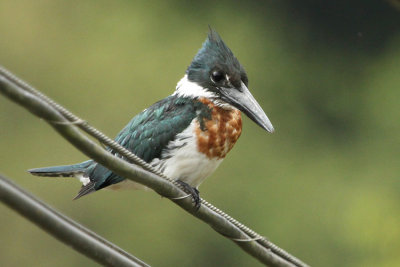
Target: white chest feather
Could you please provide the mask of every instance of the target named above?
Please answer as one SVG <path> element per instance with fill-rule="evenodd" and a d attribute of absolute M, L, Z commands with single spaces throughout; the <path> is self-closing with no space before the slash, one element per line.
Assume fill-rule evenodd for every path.
<path fill-rule="evenodd" d="M 191 124 L 181 133 L 177 135 L 176 139 L 168 144 L 168 148 L 164 151 L 160 159 L 154 159 L 150 164 L 158 169 L 168 177 L 175 179 L 178 179 L 194 187 L 198 187 L 204 180 L 206 178 L 213 173 L 222 161 L 224 159 L 211 158 L 213 159 L 208 158 L 205 154 L 199 152 L 197 146 L 197 141 L 194 134 L 196 124 L 194 119 Z"/>

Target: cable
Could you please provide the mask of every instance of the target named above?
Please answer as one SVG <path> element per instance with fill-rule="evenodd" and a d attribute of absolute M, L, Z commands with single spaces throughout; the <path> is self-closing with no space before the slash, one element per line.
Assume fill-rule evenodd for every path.
<path fill-rule="evenodd" d="M 38 97 L 53 107 L 72 123 L 107 146 L 111 148 L 122 156 L 128 161 L 140 166 L 144 169 L 157 175 L 170 182 L 179 188 L 186 192 L 185 188 L 175 180 L 165 176 L 165 175 L 125 148 L 120 145 L 92 126 L 88 124 L 88 122 L 83 120 L 72 113 L 62 106 L 34 88 L 1 66 L 0 67 L 0 74 L 16 84 L 23 89 Z M 256 241 L 264 247 L 270 250 L 282 258 L 295 265 L 301 267 L 306 267 L 308 265 L 284 250 L 253 230 L 238 221 L 213 205 L 205 200 L 201 198 L 201 204 L 207 207 L 234 225 L 250 237 L 248 241 Z M 244 240 L 239 241 L 231 238 L 234 241 L 239 242 L 243 242 Z M 50 123 L 59 123 L 50 121 Z"/>
<path fill-rule="evenodd" d="M 149 265 L 113 244 L 91 231 L 62 214 L 56 211 L 16 185 L 0 174 L 0 201 L 19 213 L 56 238 L 69 245 L 79 252 L 103 265 L 112 266 L 149 266 Z"/>

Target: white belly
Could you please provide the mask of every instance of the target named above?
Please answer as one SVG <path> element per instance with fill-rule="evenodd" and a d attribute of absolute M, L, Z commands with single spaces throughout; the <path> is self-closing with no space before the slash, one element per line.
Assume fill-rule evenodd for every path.
<path fill-rule="evenodd" d="M 178 134 L 175 140 L 169 143 L 168 148 L 161 156 L 162 159 L 154 159 L 150 164 L 158 169 L 165 174 L 168 178 L 178 179 L 192 186 L 197 188 L 204 180 L 206 178 L 213 173 L 222 161 L 223 159 L 219 159 L 215 158 L 211 159 L 204 154 L 199 152 L 197 148 L 197 143 L 194 135 L 195 123 L 194 119 L 191 124 L 182 133 Z"/>

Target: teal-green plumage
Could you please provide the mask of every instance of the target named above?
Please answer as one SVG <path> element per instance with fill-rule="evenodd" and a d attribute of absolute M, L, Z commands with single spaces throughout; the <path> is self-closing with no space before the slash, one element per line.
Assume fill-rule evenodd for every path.
<path fill-rule="evenodd" d="M 163 150 L 169 143 L 175 139 L 176 135 L 186 129 L 195 117 L 201 122 L 205 119 L 210 119 L 210 111 L 208 107 L 197 100 L 172 95 L 154 104 L 134 117 L 115 138 L 116 142 L 123 146 L 148 163 L 157 158 L 161 158 L 161 154 Z M 97 190 L 122 181 L 124 178 L 120 177 L 101 165 L 94 163 L 91 167 L 86 170 L 85 176 L 89 177 L 92 182 L 93 189 Z"/>
<path fill-rule="evenodd" d="M 180 97 L 172 95 L 156 103 L 133 118 L 123 130 L 118 135 L 115 140 L 122 145 L 147 162 L 160 157 L 162 150 L 170 141 L 174 140 L 176 134 L 181 132 L 188 127 L 192 120 L 197 116 L 200 122 L 210 117 L 210 112 L 207 106 L 193 99 Z"/>

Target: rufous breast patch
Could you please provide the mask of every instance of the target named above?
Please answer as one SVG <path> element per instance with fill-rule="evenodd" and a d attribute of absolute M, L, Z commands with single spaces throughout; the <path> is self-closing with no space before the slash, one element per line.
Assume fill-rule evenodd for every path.
<path fill-rule="evenodd" d="M 195 132 L 197 139 L 197 146 L 198 150 L 209 158 L 224 158 L 226 155 L 232 148 L 240 136 L 241 135 L 242 125 L 241 112 L 236 109 L 227 109 L 217 106 L 211 101 L 205 98 L 200 98 L 199 101 L 208 106 L 211 111 L 211 119 L 204 119 L 204 127 L 200 127 L 200 123 L 196 122 Z"/>

